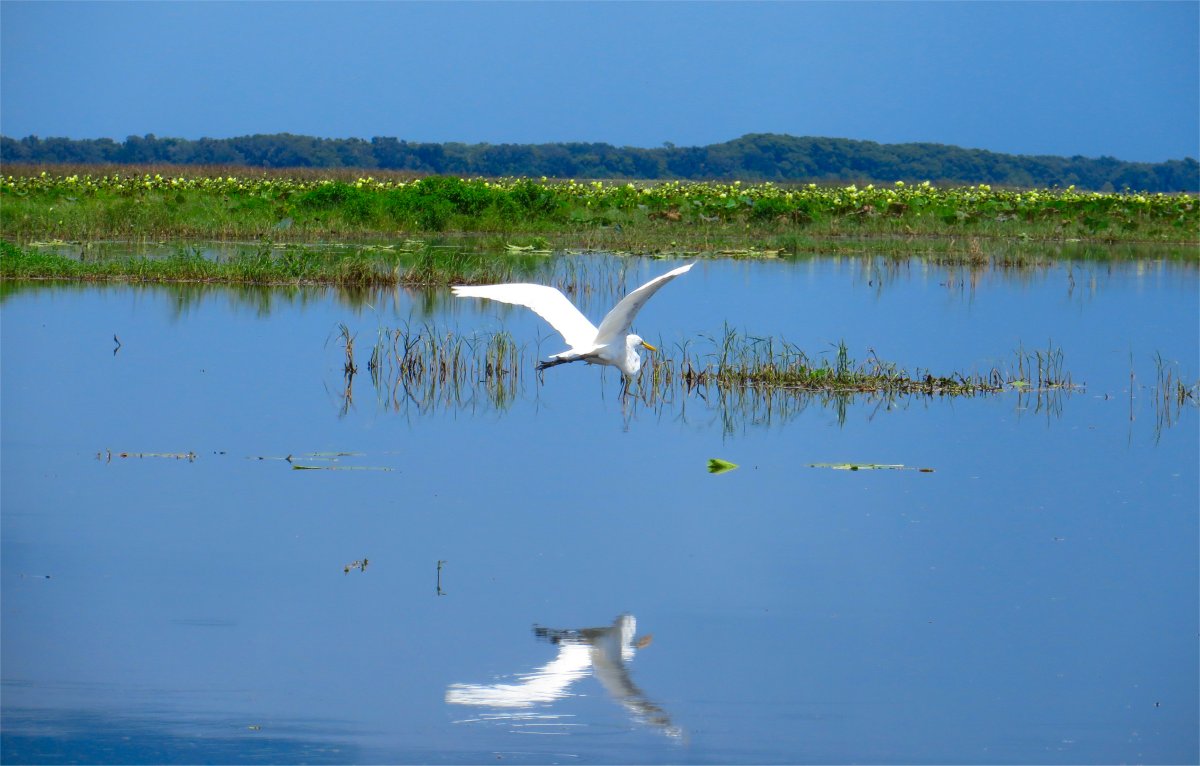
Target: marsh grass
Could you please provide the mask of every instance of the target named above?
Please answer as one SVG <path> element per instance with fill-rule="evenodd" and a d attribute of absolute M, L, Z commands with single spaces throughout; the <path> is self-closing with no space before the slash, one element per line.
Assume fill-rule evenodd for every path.
<path fill-rule="evenodd" d="M 394 328 L 379 328 L 368 363 L 368 370 L 379 400 L 386 409 L 401 411 L 411 407 L 421 412 L 439 409 L 472 408 L 483 404 L 492 409 L 505 410 L 520 392 L 525 355 L 509 333 L 500 332 L 483 335 L 465 335 L 430 324 L 406 325 Z"/>
<path fill-rule="evenodd" d="M 1003 375 L 1008 388 L 1017 392 L 1017 413 L 1030 411 L 1035 414 L 1044 413 L 1048 418 L 1060 416 L 1065 396 L 1083 389 L 1084 385 L 1075 383 L 1070 372 L 1065 369 L 1063 350 L 1049 341 L 1045 349 L 1026 350 L 1022 344 L 1015 352 L 1012 365 Z"/>
<path fill-rule="evenodd" d="M 343 364 L 343 371 L 344 387 L 340 396 L 342 402 L 340 413 L 343 417 L 348 413 L 353 405 L 353 383 L 358 370 L 354 354 L 354 345 L 356 336 L 345 323 L 339 323 L 337 338 L 340 342 L 344 350 L 345 356 Z"/>
<path fill-rule="evenodd" d="M 1026 351 L 1022 345 L 1015 353 L 1015 362 L 1016 370 L 1015 377 L 1008 381 L 1011 386 L 1021 389 L 1033 389 L 1045 391 L 1057 389 L 1069 389 L 1074 387 L 1070 373 L 1064 370 L 1062 349 L 1055 346 L 1051 340 L 1045 350 L 1036 349 L 1032 351 Z"/>
<path fill-rule="evenodd" d="M 530 277 L 546 269 L 546 258 L 531 253 L 493 254 L 465 251 L 457 246 L 408 242 L 402 244 L 320 248 L 295 245 L 277 247 L 270 241 L 238 248 L 234 253 L 211 256 L 197 246 L 181 246 L 163 257 L 121 256 L 113 258 L 89 258 L 86 248 L 76 257 L 35 247 L 21 247 L 0 240 L 0 278 L 7 280 L 54 280 L 153 283 L 187 282 L 244 285 L 329 285 L 351 289 L 505 282 Z"/>
<path fill-rule="evenodd" d="M 703 337 L 646 357 L 640 377 L 632 389 L 634 400 L 659 412 L 675 406 L 684 417 L 690 402 L 698 402 L 705 411 L 717 413 L 727 433 L 748 424 L 787 421 L 812 405 L 833 409 L 842 423 L 852 403 L 867 401 L 888 409 L 907 400 L 995 395 L 1008 391 L 1017 391 L 1019 406 L 1057 411 L 1047 397 L 1070 393 L 1074 388 L 1062 365 L 1062 351 L 1050 345 L 1046 350 L 1017 350 L 1011 370 L 996 368 L 983 373 L 936 374 L 921 369 L 911 373 L 870 353 L 864 362 L 853 360 L 844 342 L 818 361 L 786 340 L 749 336 L 727 327 L 721 337 Z M 535 367 L 536 356 L 506 333 L 466 335 L 430 324 L 380 328 L 367 366 L 380 403 L 390 410 L 507 409 L 523 391 L 524 374 Z"/>
<path fill-rule="evenodd" d="M 1163 431 L 1176 423 L 1180 419 L 1184 406 L 1200 407 L 1197 395 L 1200 390 L 1200 380 L 1187 385 L 1181 378 L 1178 371 L 1178 363 L 1171 362 L 1163 358 L 1160 352 L 1155 352 L 1155 381 L 1151 394 L 1154 407 L 1156 435 L 1160 436 Z M 1131 369 L 1131 393 L 1134 378 Z"/>
<path fill-rule="evenodd" d="M 867 393 L 889 395 L 971 396 L 1002 391 L 1005 385 L 1004 375 L 997 369 L 986 375 L 969 375 L 958 373 L 939 375 L 920 370 L 910 373 L 889 362 L 884 362 L 872 351 L 863 363 L 852 359 L 845 343 L 839 343 L 832 358 L 813 359 L 802 349 L 782 339 L 747 336 L 727 326 L 722 338 L 707 337 L 703 345 L 684 344 L 678 348 L 679 356 L 651 355 L 644 367 L 642 383 L 652 389 L 680 387 L 689 392 L 714 388 L 725 392 L 746 389 L 832 394 Z"/>
<path fill-rule="evenodd" d="M 97 168 L 82 173 L 62 171 L 0 177 L 0 227 L 6 239 L 24 242 L 57 238 L 65 240 L 257 239 L 265 237 L 305 241 L 451 232 L 540 239 L 548 247 L 650 252 L 786 251 L 794 256 L 819 248 L 827 241 L 884 240 L 929 237 L 969 243 L 972 239 L 998 241 L 1172 242 L 1196 245 L 1200 228 L 1200 208 L 1194 195 L 1081 193 L 1071 188 L 1021 191 L 975 187 L 937 187 L 927 184 L 878 187 L 679 182 L 574 182 L 521 178 L 491 179 L 438 176 L 415 179 L 379 174 L 351 179 L 335 174 L 280 176 L 260 173 L 222 176 L 179 168 L 164 176 L 161 172 L 124 175 Z"/>

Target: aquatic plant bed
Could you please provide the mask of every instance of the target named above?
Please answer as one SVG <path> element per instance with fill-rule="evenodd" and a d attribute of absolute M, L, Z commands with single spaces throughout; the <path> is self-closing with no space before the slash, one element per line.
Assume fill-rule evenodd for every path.
<path fill-rule="evenodd" d="M 829 238 L 928 237 L 1063 241 L 1200 243 L 1200 206 L 1195 195 L 1080 192 L 1073 188 L 1014 190 L 978 186 L 945 188 L 926 183 L 875 187 L 687 182 L 610 182 L 514 178 L 493 180 L 435 176 L 419 179 L 360 177 L 351 181 L 317 177 L 177 175 L 104 173 L 60 175 L 44 172 L 0 178 L 0 232 L 7 241 L 129 239 L 268 239 L 282 241 L 412 235 L 445 232 L 541 236 L 552 247 L 639 251 L 747 249 Z"/>
<path fill-rule="evenodd" d="M 885 396 L 969 397 L 1015 391 L 1024 394 L 1075 390 L 1071 375 L 1064 369 L 1062 349 L 1016 350 L 1011 367 L 983 372 L 936 374 L 922 369 L 911 373 L 872 354 L 866 361 L 855 361 L 843 343 L 831 355 L 812 356 L 784 339 L 750 336 L 727 327 L 721 338 L 703 337 L 645 357 L 642 371 L 631 390 L 636 398 L 653 403 L 676 392 L 751 397 L 873 394 Z M 516 397 L 527 376 L 545 380 L 554 373 L 534 373 L 537 357 L 505 332 L 466 335 L 428 324 L 378 329 L 367 366 L 373 385 L 384 400 L 416 402 L 424 407 L 476 401 L 475 392 L 483 392 L 491 406 L 502 407 Z M 349 383 L 357 366 L 351 356 L 345 364 Z M 353 338 L 343 329 L 345 346 L 353 349 Z"/>

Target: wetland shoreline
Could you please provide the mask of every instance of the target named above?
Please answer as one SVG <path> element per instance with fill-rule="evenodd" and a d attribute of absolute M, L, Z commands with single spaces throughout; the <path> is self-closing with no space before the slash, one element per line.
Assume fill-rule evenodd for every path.
<path fill-rule="evenodd" d="M 386 250 L 404 250 L 413 240 L 475 253 L 601 252 L 650 255 L 801 258 L 810 255 L 904 255 L 971 263 L 1021 264 L 1035 250 L 1038 258 L 1136 258 L 1145 245 L 1164 257 L 1200 261 L 1200 203 L 1194 195 L 1078 192 L 1072 188 L 1018 191 L 980 186 L 941 188 L 926 184 L 874 187 L 686 182 L 600 182 L 432 177 L 416 180 L 364 177 L 351 181 L 311 174 L 212 177 L 181 175 L 70 174 L 6 175 L 0 182 L 0 234 L 5 242 L 3 278 L 254 281 L 261 283 L 391 283 L 393 276 L 365 273 L 395 271 Z M 108 241 L 151 243 L 247 242 L 256 253 L 283 247 L 283 258 L 261 258 L 256 269 L 246 269 L 246 258 L 233 270 L 198 272 L 196 263 L 146 269 L 87 258 L 92 244 Z M 300 271 L 287 246 L 309 243 L 359 244 L 362 251 L 337 266 L 306 263 Z M 448 281 L 434 274 L 443 258 L 426 258 L 424 274 L 395 276 L 396 283 L 444 284 Z M 78 267 L 27 254 L 45 247 L 78 252 Z"/>

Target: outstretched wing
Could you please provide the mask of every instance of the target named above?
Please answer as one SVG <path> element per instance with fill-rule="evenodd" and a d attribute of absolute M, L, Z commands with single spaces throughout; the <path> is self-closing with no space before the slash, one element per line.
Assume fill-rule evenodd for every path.
<path fill-rule="evenodd" d="M 550 324 L 564 339 L 571 349 L 590 348 L 594 345 L 598 330 L 570 301 L 562 292 L 552 287 L 534 284 L 515 283 L 483 286 L 453 286 L 452 293 L 460 297 L 480 297 L 529 308 Z"/>
<path fill-rule="evenodd" d="M 601 322 L 596 338 L 596 344 L 602 345 L 628 333 L 636 315 L 648 300 L 663 286 L 672 279 L 685 273 L 693 267 L 695 263 L 674 269 L 649 281 L 628 294 L 610 310 Z"/>

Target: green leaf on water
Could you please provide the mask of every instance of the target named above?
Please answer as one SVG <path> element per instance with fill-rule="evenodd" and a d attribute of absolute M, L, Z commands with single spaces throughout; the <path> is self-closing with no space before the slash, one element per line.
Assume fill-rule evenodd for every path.
<path fill-rule="evenodd" d="M 710 474 L 721 474 L 739 468 L 738 464 L 715 458 L 713 458 L 708 461 L 707 469 Z"/>

